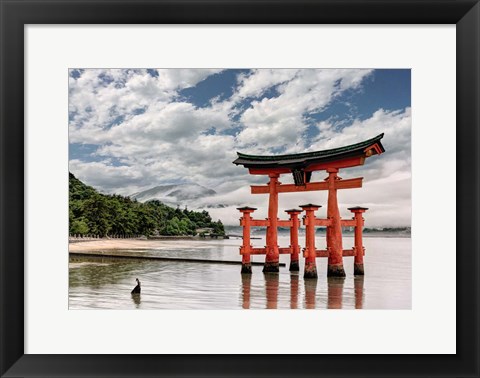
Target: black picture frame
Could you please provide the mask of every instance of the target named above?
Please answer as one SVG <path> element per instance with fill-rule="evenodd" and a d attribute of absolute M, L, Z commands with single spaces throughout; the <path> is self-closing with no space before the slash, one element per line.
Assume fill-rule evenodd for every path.
<path fill-rule="evenodd" d="M 205 0 L 100 0 L 96 1 L 82 0 L 0 0 L 1 29 L 0 158 L 0 217 L 1 242 L 0 261 L 1 308 L 0 327 L 0 377 L 94 377 L 140 377 L 144 376 L 213 377 L 321 376 L 332 377 L 479 377 L 479 271 L 479 138 L 480 6 L 477 0 L 389 0 L 326 0 L 227 0 L 223 1 Z M 456 258 L 457 280 L 457 353 L 453 355 L 79 355 L 24 355 L 24 129 L 24 24 L 193 24 L 456 24 L 457 62 L 456 201 L 456 251 L 452 251 L 452 259 Z M 443 206 L 453 206 L 453 198 L 446 198 Z M 440 275 L 446 273 L 425 271 L 427 275 Z M 455 180 L 450 176 L 441 179 Z M 268 335 L 264 341 L 268 347 Z"/>

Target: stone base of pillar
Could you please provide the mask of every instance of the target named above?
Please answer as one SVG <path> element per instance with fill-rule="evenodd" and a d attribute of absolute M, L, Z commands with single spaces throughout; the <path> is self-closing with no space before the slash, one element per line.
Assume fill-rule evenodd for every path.
<path fill-rule="evenodd" d="M 289 271 L 294 272 L 298 272 L 299 270 L 299 262 L 298 260 L 296 261 L 291 261 L 290 264 Z"/>
<path fill-rule="evenodd" d="M 252 270 L 251 263 L 242 263 L 241 273 L 244 274 L 251 274 L 252 272 Z"/>
<path fill-rule="evenodd" d="M 264 273 L 278 273 L 279 271 L 279 263 L 278 261 L 276 262 L 265 262 L 263 270 Z"/>
<path fill-rule="evenodd" d="M 354 275 L 364 276 L 364 264 L 354 264 Z"/>
<path fill-rule="evenodd" d="M 305 266 L 304 274 L 304 278 L 318 278 L 316 266 L 317 265 L 313 262 L 307 262 Z"/>
<path fill-rule="evenodd" d="M 328 265 L 327 277 L 345 277 L 346 275 L 344 270 L 343 265 Z"/>

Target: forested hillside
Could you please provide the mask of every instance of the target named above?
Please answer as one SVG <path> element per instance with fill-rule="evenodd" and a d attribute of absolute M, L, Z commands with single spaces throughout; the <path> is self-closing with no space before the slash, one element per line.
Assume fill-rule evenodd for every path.
<path fill-rule="evenodd" d="M 224 228 L 221 221 L 213 222 L 208 212 L 204 211 L 199 212 L 177 209 L 165 205 L 159 201 L 151 201 L 144 203 L 119 195 L 105 195 L 100 193 L 92 187 L 86 185 L 69 172 L 69 231 L 71 235 L 84 235 L 89 234 L 103 237 L 109 235 L 120 235 L 124 236 L 139 235 L 149 236 L 154 234 L 165 235 L 194 235 L 197 228 L 213 228 L 213 233 L 224 235 Z"/>

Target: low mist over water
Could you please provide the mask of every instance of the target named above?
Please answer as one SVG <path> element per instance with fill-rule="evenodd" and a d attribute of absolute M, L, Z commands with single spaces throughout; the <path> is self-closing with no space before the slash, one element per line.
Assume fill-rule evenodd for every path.
<path fill-rule="evenodd" d="M 280 267 L 280 274 L 263 274 L 261 266 L 252 266 L 252 275 L 240 275 L 241 266 L 204 263 L 140 260 L 127 260 L 96 257 L 71 257 L 69 280 L 69 309 L 208 309 L 213 310 L 230 309 L 411 309 L 411 239 L 404 237 L 369 237 L 364 239 L 365 251 L 365 277 L 353 277 L 353 257 L 344 257 L 344 265 L 347 278 L 326 278 L 327 258 L 317 258 L 318 280 L 303 279 L 303 257 L 300 258 L 301 267 L 299 273 L 288 272 L 289 255 L 280 255 L 280 262 L 286 263 L 286 267 Z M 143 253 L 156 254 L 160 256 L 231 261 L 242 261 L 238 251 L 242 239 L 227 239 L 229 240 L 179 241 L 168 247 L 137 251 Z M 136 284 L 135 278 L 140 279 L 142 288 L 141 294 L 132 296 L 130 292 Z M 353 247 L 353 238 L 344 236 L 344 249 Z M 317 236 L 317 249 L 325 248 L 325 237 Z M 281 247 L 290 245 L 288 237 L 279 236 L 279 243 Z M 264 238 L 251 240 L 254 246 L 263 247 L 265 243 Z M 252 256 L 253 262 L 263 262 L 265 256 Z M 304 240 L 300 238 L 300 245 L 304 245 Z"/>

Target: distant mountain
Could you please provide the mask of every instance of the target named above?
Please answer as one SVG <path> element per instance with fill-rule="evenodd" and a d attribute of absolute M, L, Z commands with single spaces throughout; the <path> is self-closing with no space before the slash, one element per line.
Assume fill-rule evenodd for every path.
<path fill-rule="evenodd" d="M 367 227 L 363 229 L 363 237 L 402 237 L 411 238 L 411 227 L 385 227 L 367 228 Z M 241 235 L 243 230 L 241 226 L 225 225 L 224 227 L 227 234 Z M 260 235 L 265 235 L 265 228 L 258 227 L 254 227 L 251 232 L 251 235 L 259 236 Z M 278 234 L 284 236 L 289 235 L 290 231 L 288 227 L 278 227 Z M 342 232 L 344 236 L 353 237 L 353 228 L 346 227 L 348 228 L 343 228 Z M 326 233 L 326 228 L 316 228 L 316 235 L 319 236 Z M 305 236 L 305 229 L 302 225 L 299 231 L 300 236 Z"/>
<path fill-rule="evenodd" d="M 146 202 L 152 200 L 158 200 L 169 205 L 177 205 L 179 206 L 188 205 L 204 198 L 213 196 L 217 194 L 214 190 L 202 186 L 197 184 L 177 184 L 173 185 L 166 185 L 158 186 L 130 195 L 130 198 L 138 200 L 140 202 Z"/>

